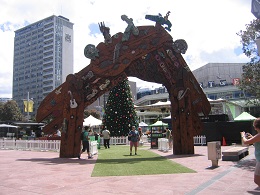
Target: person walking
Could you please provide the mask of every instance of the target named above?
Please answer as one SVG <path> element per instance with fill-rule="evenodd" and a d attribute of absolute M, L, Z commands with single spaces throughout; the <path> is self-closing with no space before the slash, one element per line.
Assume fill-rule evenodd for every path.
<path fill-rule="evenodd" d="M 166 131 L 166 139 L 168 139 L 169 149 L 170 151 L 172 148 L 172 140 L 173 142 L 172 136 L 172 132 L 167 126 Z"/>
<path fill-rule="evenodd" d="M 135 148 L 135 155 L 137 155 L 137 150 L 138 142 L 140 139 L 139 133 L 135 128 L 135 126 L 132 126 L 132 128 L 128 135 L 130 138 L 130 157 L 132 154 L 132 149 L 134 145 Z"/>
<path fill-rule="evenodd" d="M 253 137 L 250 133 L 240 132 L 241 133 L 241 137 L 244 144 L 254 144 L 255 150 L 256 166 L 254 174 L 254 181 L 260 188 L 260 118 L 258 118 L 254 120 L 253 125 L 254 128 L 257 132 L 258 133 L 254 136 Z"/>
<path fill-rule="evenodd" d="M 102 134 L 104 141 L 104 147 L 107 148 L 105 149 L 110 148 L 110 132 L 107 128 L 106 125 L 103 131 L 102 130 Z"/>
<path fill-rule="evenodd" d="M 58 129 L 56 133 L 57 136 L 60 137 L 61 137 L 61 131 Z"/>
<path fill-rule="evenodd" d="M 80 152 L 78 156 L 78 160 L 79 159 L 81 158 L 81 154 L 87 150 L 88 158 L 89 159 L 93 158 L 92 157 L 90 153 L 89 140 L 89 136 L 88 138 L 89 134 L 87 130 L 89 129 L 86 127 L 85 127 L 83 132 L 81 133 L 83 133 L 82 142 L 82 146 L 83 146 L 81 151 Z"/>
<path fill-rule="evenodd" d="M 140 142 L 143 142 L 142 137 L 143 133 L 142 132 L 142 128 L 140 127 L 138 127 L 139 136 L 140 140 L 139 138 Z"/>

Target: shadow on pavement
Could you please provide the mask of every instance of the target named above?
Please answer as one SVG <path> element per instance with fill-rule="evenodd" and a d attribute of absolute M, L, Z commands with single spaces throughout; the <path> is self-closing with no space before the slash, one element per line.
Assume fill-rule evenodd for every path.
<path fill-rule="evenodd" d="M 79 164 L 83 165 L 88 164 L 95 164 L 96 160 L 94 159 L 85 159 L 69 158 L 31 158 L 29 159 L 17 159 L 17 161 L 23 161 L 38 162 L 45 165 L 62 164 L 69 164 L 67 163 Z"/>

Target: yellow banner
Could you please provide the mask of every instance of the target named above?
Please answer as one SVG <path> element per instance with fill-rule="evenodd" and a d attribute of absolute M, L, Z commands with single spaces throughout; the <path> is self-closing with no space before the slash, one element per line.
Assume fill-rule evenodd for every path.
<path fill-rule="evenodd" d="M 33 106 L 34 102 L 32 100 L 26 101 L 28 100 L 24 100 L 24 112 L 33 112 Z"/>

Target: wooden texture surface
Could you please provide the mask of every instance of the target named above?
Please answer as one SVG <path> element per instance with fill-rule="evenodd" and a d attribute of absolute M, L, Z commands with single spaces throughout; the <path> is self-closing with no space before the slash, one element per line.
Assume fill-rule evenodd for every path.
<path fill-rule="evenodd" d="M 159 25 L 153 26 L 141 26 L 137 27 L 139 31 L 138 35 L 131 34 L 128 40 L 122 41 L 123 33 L 118 33 L 111 37 L 111 43 L 100 43 L 94 49 L 94 56 L 90 64 L 79 72 L 73 75 L 69 75 L 64 83 L 52 92 L 43 100 L 38 109 L 36 120 L 39 122 L 52 115 L 52 121 L 42 129 L 48 133 L 55 132 L 58 128 L 62 128 L 62 133 L 60 157 L 68 158 L 77 156 L 80 150 L 80 134 L 83 124 L 83 116 L 84 108 L 92 103 L 103 94 L 111 89 L 128 76 L 134 76 L 146 81 L 160 83 L 166 87 L 169 93 L 169 98 L 171 102 L 171 110 L 173 133 L 174 140 L 173 145 L 173 154 L 194 154 L 193 136 L 200 134 L 203 128 L 198 113 L 202 113 L 207 116 L 210 111 L 210 105 L 205 95 L 191 71 L 180 53 L 175 52 L 173 48 L 174 42 L 169 34 L 164 28 Z M 77 107 L 70 104 L 75 100 Z"/>

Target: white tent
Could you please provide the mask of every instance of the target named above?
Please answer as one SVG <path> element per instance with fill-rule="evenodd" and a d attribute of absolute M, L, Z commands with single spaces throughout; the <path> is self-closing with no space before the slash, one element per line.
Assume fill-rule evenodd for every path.
<path fill-rule="evenodd" d="M 158 101 L 158 102 L 147 106 L 170 106 L 171 104 L 171 102 L 169 101 L 165 102 Z"/>
<path fill-rule="evenodd" d="M 145 123 L 144 122 L 140 122 L 139 125 L 139 127 L 146 127 L 149 126 Z"/>
<path fill-rule="evenodd" d="M 90 127 L 94 126 L 98 126 L 102 124 L 102 120 L 100 120 L 96 118 L 91 115 L 90 116 L 84 119 L 83 126 L 90 126 Z"/>
<path fill-rule="evenodd" d="M 163 121 L 157 121 L 156 123 L 149 125 L 152 127 L 157 127 L 168 126 L 168 124 L 166 123 L 161 122 Z"/>
<path fill-rule="evenodd" d="M 16 130 L 15 129 L 17 135 L 18 133 L 18 128 L 20 127 L 17 126 L 5 124 L 0 124 L 0 129 L 3 128 L 2 130 L 6 131 L 5 130 L 7 129 L 7 133 L 11 132 L 8 130 L 11 128 L 15 128 Z M 5 136 L 5 133 L 2 131 L 1 130 L 0 134 Z"/>
<path fill-rule="evenodd" d="M 171 115 L 168 116 L 162 119 L 171 119 Z"/>
<path fill-rule="evenodd" d="M 0 124 L 0 129 L 1 127 L 4 128 L 18 128 L 18 126 L 11 125 L 5 124 Z"/>
<path fill-rule="evenodd" d="M 171 104 L 171 102 L 170 101 L 164 102 L 158 101 L 157 103 L 149 105 L 141 106 L 135 106 L 136 109 L 140 110 L 145 109 L 143 110 L 156 111 L 162 112 L 162 109 L 170 110 Z"/>
<path fill-rule="evenodd" d="M 248 121 L 256 119 L 255 117 L 246 112 L 241 113 L 239 116 L 238 115 L 235 119 L 234 117 L 234 121 Z"/>

